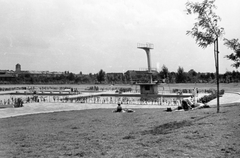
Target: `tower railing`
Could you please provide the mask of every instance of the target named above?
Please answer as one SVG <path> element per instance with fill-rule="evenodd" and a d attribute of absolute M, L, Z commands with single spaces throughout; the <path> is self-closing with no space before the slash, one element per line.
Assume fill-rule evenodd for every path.
<path fill-rule="evenodd" d="M 143 44 L 141 43 L 137 43 L 137 48 L 144 48 L 153 49 L 154 47 L 154 45 L 150 43 Z"/>

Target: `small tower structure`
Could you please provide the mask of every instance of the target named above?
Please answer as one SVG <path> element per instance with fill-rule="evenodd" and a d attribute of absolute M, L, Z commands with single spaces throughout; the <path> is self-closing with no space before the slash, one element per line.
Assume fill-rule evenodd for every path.
<path fill-rule="evenodd" d="M 140 91 L 141 95 L 146 95 L 151 94 L 149 95 L 154 94 L 154 95 L 158 94 L 158 85 L 155 83 L 153 83 L 152 77 L 151 60 L 150 50 L 154 48 L 154 45 L 150 43 L 143 44 L 139 43 L 137 44 L 137 48 L 145 50 L 147 57 L 148 73 L 150 76 L 150 81 L 147 83 L 139 83 L 140 87 Z"/>
<path fill-rule="evenodd" d="M 15 72 L 20 72 L 21 70 L 21 66 L 18 62 L 18 64 L 16 64 Z"/>

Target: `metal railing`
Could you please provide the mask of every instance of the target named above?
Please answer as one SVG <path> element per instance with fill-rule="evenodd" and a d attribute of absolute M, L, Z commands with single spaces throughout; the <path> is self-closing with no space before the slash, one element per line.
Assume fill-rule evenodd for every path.
<path fill-rule="evenodd" d="M 146 48 L 153 49 L 154 47 L 155 46 L 151 43 L 141 44 L 143 43 L 137 43 L 137 48 Z"/>

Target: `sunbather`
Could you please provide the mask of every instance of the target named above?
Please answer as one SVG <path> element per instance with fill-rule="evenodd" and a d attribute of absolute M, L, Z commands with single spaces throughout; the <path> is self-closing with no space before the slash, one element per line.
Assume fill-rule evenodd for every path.
<path fill-rule="evenodd" d="M 186 98 L 182 100 L 181 106 L 176 107 L 178 108 L 172 109 L 170 110 L 168 107 L 167 111 L 179 110 L 183 110 L 186 111 L 192 109 L 192 110 L 202 108 L 208 108 L 209 106 L 202 103 L 196 103 L 194 104 L 191 99 L 192 98 Z"/>
<path fill-rule="evenodd" d="M 121 103 L 118 103 L 117 109 L 112 112 L 122 112 L 122 110 Z"/>
<path fill-rule="evenodd" d="M 118 103 L 117 109 L 112 112 L 125 112 L 130 113 L 135 112 L 131 109 L 124 109 L 121 107 L 121 103 Z"/>

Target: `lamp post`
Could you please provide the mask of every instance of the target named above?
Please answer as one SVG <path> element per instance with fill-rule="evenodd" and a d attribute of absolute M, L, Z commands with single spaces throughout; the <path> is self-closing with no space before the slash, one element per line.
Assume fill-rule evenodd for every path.
<path fill-rule="evenodd" d="M 216 38 L 214 42 L 214 54 L 215 58 L 216 74 L 217 90 L 217 112 L 218 114 L 220 110 L 219 99 L 219 58 L 218 43 L 218 35 L 216 30 L 214 28 L 214 32 L 216 36 Z M 214 22 L 214 26 L 217 27 L 217 21 L 215 18 Z"/>

